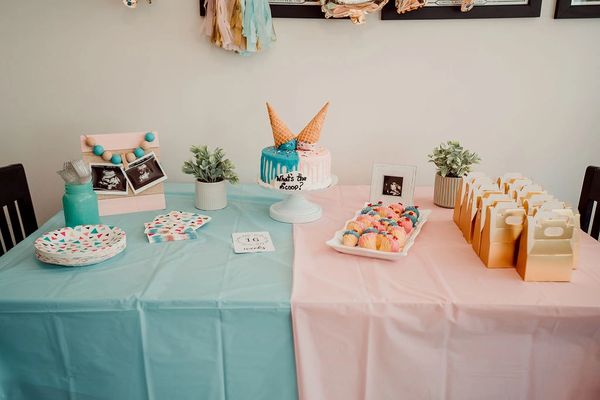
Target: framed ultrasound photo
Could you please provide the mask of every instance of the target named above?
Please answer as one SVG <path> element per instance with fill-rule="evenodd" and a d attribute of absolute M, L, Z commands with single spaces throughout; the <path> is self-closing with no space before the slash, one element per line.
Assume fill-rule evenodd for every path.
<path fill-rule="evenodd" d="M 160 183 L 167 179 L 167 177 L 155 154 L 152 152 L 130 163 L 125 171 L 125 173 L 134 193 L 137 194 L 142 192 Z"/>
<path fill-rule="evenodd" d="M 117 165 L 106 163 L 91 163 L 90 166 L 93 190 L 98 194 L 128 196 L 128 180 L 122 165 Z"/>
<path fill-rule="evenodd" d="M 413 205 L 413 201 L 416 175 L 416 166 L 386 164 L 374 163 L 372 171 L 372 177 L 370 195 L 370 202 L 374 202 L 383 201 L 384 204 L 399 203 L 406 205 Z"/>
<path fill-rule="evenodd" d="M 166 201 L 164 191 L 164 182 L 167 178 L 166 173 L 159 162 L 160 156 L 160 138 L 157 131 L 138 131 L 138 132 L 100 134 L 88 134 L 80 136 L 80 144 L 82 159 L 90 165 L 92 172 L 92 184 L 98 198 L 99 215 L 103 216 L 145 211 L 166 209 Z M 128 157 L 138 146 L 144 150 L 144 156 L 137 158 Z M 89 142 L 95 143 L 103 148 L 104 152 L 100 155 L 95 154 Z M 122 163 L 113 165 L 110 161 L 112 155 L 119 155 Z M 154 139 L 149 142 L 145 139 L 149 132 L 153 133 Z"/>

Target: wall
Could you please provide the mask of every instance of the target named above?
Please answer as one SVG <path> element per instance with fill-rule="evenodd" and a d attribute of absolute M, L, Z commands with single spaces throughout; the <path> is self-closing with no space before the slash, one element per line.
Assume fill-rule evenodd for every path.
<path fill-rule="evenodd" d="M 179 171 L 190 144 L 200 143 L 223 146 L 234 160 L 244 181 L 253 182 L 258 172 L 259 149 L 272 142 L 264 102 L 269 99 L 293 130 L 299 130 L 327 99 L 332 101 L 322 140 L 334 153 L 334 169 L 343 184 L 369 183 L 372 161 L 417 164 L 419 185 L 432 185 L 434 172 L 425 155 L 440 141 L 455 138 L 482 155 L 481 169 L 491 174 L 517 170 L 530 176 L 561 198 L 576 202 L 585 166 L 600 163 L 600 20 L 552 20 L 554 1 L 544 0 L 542 18 L 456 21 L 381 21 L 374 14 L 364 26 L 353 26 L 349 21 L 297 20 L 275 20 L 278 41 L 273 49 L 253 57 L 240 57 L 212 47 L 201 35 L 197 0 L 158 0 L 130 11 L 117 0 L 71 1 L 57 0 L 20 2 L 0 1 L 0 164 L 24 162 L 40 222 L 60 209 L 61 181 L 55 173 L 65 159 L 78 157 L 78 134 L 159 130 L 164 164 L 172 180 L 191 180 Z"/>

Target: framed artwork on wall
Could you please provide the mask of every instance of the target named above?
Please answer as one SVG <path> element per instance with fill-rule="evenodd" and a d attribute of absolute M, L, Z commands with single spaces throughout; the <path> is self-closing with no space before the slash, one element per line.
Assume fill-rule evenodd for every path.
<path fill-rule="evenodd" d="M 568 18 L 600 18 L 600 0 L 557 0 L 554 17 L 557 19 Z"/>
<path fill-rule="evenodd" d="M 271 10 L 271 14 L 273 18 L 315 18 L 324 19 L 325 17 L 323 11 L 322 13 L 320 2 L 317 0 L 270 0 L 269 2 Z M 204 4 L 204 0 L 199 0 L 200 6 L 200 15 L 205 17 L 206 11 Z"/>
<path fill-rule="evenodd" d="M 461 12 L 461 0 L 428 0 L 426 5 L 421 8 L 401 14 L 399 14 L 394 0 L 390 0 L 386 6 L 382 9 L 382 20 L 448 19 L 468 19 L 491 18 L 510 18 L 533 17 L 539 17 L 541 9 L 541 0 L 475 0 L 473 8 L 465 12 Z"/>

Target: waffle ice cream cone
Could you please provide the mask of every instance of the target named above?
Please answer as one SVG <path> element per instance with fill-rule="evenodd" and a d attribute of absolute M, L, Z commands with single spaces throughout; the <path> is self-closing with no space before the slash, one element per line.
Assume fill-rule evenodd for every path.
<path fill-rule="evenodd" d="M 299 134 L 297 138 L 299 142 L 311 143 L 312 144 L 317 143 L 320 137 L 320 133 L 326 116 L 329 105 L 328 101 L 317 114 L 313 118 Z"/>
<path fill-rule="evenodd" d="M 279 117 L 269 103 L 266 104 L 273 133 L 275 147 L 278 147 L 284 143 L 288 142 L 294 138 L 294 136 L 290 130 L 285 124 Z"/>

